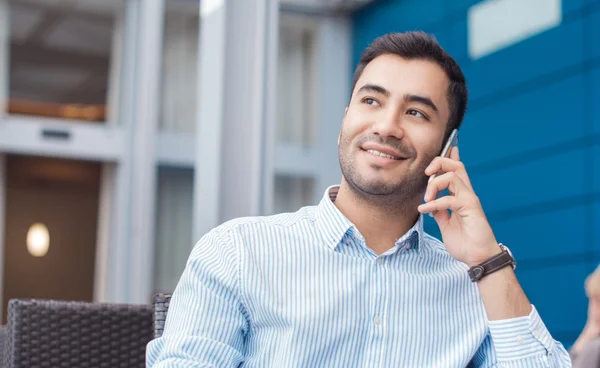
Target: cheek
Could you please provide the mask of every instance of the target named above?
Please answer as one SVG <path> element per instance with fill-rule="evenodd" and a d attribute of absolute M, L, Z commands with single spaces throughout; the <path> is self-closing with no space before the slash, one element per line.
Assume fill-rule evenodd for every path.
<path fill-rule="evenodd" d="M 338 144 L 346 148 L 350 146 L 351 142 L 355 141 L 356 137 L 359 135 L 361 131 L 359 126 L 349 119 L 347 119 L 343 122 L 340 134 Z"/>
<path fill-rule="evenodd" d="M 412 141 L 414 146 L 417 151 L 421 156 L 429 158 L 433 158 L 439 155 L 443 147 L 442 141 L 444 137 L 438 131 L 434 131 L 427 129 L 417 132 L 412 137 Z"/>
<path fill-rule="evenodd" d="M 415 145 L 415 148 L 418 153 L 418 160 L 422 161 L 427 163 L 427 165 L 436 157 L 440 154 L 440 150 L 437 146 L 433 146 L 432 147 L 431 142 L 424 142 L 424 144 L 422 145 Z"/>

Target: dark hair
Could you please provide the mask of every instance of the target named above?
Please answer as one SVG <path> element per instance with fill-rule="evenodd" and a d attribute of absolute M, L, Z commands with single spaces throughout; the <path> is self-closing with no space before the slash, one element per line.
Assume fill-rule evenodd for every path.
<path fill-rule="evenodd" d="M 450 110 L 450 114 L 447 132 L 449 133 L 452 129 L 460 127 L 466 111 L 468 94 L 465 78 L 460 68 L 456 62 L 438 43 L 434 36 L 431 36 L 421 31 L 413 31 L 415 32 L 397 33 L 391 33 L 377 38 L 366 48 L 354 73 L 352 84 L 352 94 L 358 80 L 362 74 L 366 66 L 377 57 L 386 54 L 391 54 L 400 56 L 406 59 L 419 59 L 428 60 L 437 63 L 445 72 L 448 77 L 450 83 L 447 93 L 447 97 Z"/>

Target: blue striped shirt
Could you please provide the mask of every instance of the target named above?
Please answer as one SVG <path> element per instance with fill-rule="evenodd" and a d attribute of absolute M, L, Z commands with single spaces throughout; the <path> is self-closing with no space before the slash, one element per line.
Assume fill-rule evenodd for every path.
<path fill-rule="evenodd" d="M 448 254 L 442 243 L 424 232 L 422 217 L 389 251 L 379 255 L 370 250 L 356 227 L 332 204 L 338 187 L 329 187 L 318 206 L 305 207 L 294 213 L 236 219 L 217 227 L 202 238 L 194 248 L 171 301 L 163 336 L 149 343 L 147 350 L 147 366 L 152 367 L 463 367 L 570 367 L 570 359 L 563 346 L 553 339 L 534 308 L 529 316 L 499 321 L 488 321 L 476 284 L 469 280 L 466 265 L 455 260 Z"/>

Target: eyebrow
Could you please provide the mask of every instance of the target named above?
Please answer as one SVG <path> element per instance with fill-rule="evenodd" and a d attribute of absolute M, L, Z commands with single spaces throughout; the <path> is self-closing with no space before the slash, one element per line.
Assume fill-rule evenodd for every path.
<path fill-rule="evenodd" d="M 439 111 L 437 107 L 433 102 L 431 98 L 424 96 L 414 95 L 410 94 L 406 94 L 403 99 L 407 102 L 415 102 L 429 107 L 436 112 L 438 112 Z"/>
<path fill-rule="evenodd" d="M 415 95 L 411 94 L 405 94 L 403 99 L 407 102 L 415 102 L 429 107 L 437 113 L 439 112 L 439 110 L 432 100 L 432 99 L 426 96 Z M 357 92 L 357 94 L 363 92 L 370 92 L 377 93 L 388 97 L 392 94 L 388 90 L 383 87 L 379 85 L 371 84 L 364 84 Z"/>
<path fill-rule="evenodd" d="M 357 92 L 357 93 L 364 92 L 372 92 L 380 94 L 385 96 L 388 97 L 390 96 L 390 92 L 383 87 L 378 85 L 370 84 L 364 84 Z"/>

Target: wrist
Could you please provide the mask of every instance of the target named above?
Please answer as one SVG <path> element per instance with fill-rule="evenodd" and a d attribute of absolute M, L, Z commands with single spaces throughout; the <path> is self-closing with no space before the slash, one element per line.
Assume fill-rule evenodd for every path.
<path fill-rule="evenodd" d="M 486 246 L 482 249 L 474 256 L 465 263 L 471 268 L 480 265 L 485 262 L 501 253 L 502 250 L 498 242 L 493 242 Z"/>
<path fill-rule="evenodd" d="M 499 271 L 503 271 L 506 267 L 511 273 L 516 267 L 516 262 L 509 249 L 500 243 L 497 244 L 499 252 L 488 258 L 488 259 L 469 268 L 468 273 L 469 276 L 473 282 L 478 282 L 483 278 Z"/>

